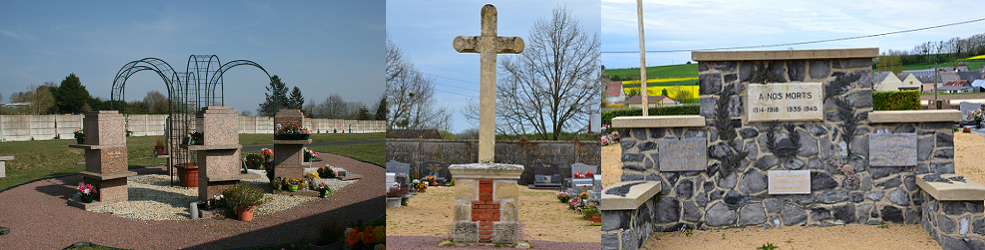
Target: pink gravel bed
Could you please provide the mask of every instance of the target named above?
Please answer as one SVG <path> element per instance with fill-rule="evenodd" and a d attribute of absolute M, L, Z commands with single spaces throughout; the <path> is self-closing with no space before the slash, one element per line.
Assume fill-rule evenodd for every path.
<path fill-rule="evenodd" d="M 354 173 L 364 175 L 362 179 L 326 199 L 268 215 L 258 216 L 251 222 L 244 222 L 233 219 L 208 219 L 173 221 L 136 220 L 87 211 L 66 205 L 66 200 L 74 195 L 76 186 L 83 179 L 78 176 L 68 176 L 42 180 L 16 187 L 0 193 L 0 226 L 11 228 L 9 234 L 0 236 L 0 249 L 62 249 L 76 242 L 90 242 L 104 246 L 133 249 L 176 249 L 180 248 L 209 249 L 224 249 L 254 247 L 308 239 L 317 238 L 317 223 L 329 217 L 346 222 L 361 219 L 368 221 L 386 213 L 384 191 L 385 168 L 334 154 L 319 153 L 324 162 L 314 162 L 311 167 L 321 167 L 328 163 Z M 140 174 L 167 174 L 163 166 L 131 169 Z"/>

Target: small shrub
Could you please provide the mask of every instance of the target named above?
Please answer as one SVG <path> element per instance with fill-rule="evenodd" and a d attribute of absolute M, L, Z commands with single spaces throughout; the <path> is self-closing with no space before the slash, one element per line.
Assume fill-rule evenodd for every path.
<path fill-rule="evenodd" d="M 679 106 L 675 106 L 657 107 L 649 108 L 649 114 L 654 116 L 667 115 L 698 115 L 700 111 L 700 105 L 683 105 Z M 612 119 L 621 116 L 642 116 L 642 109 L 620 109 L 618 110 L 602 111 L 602 124 L 612 124 Z"/>
<path fill-rule="evenodd" d="M 261 189 L 255 186 L 243 183 L 240 183 L 222 193 L 225 199 L 225 204 L 233 208 L 241 206 L 243 207 L 258 206 L 265 203 L 266 199 Z"/>
<path fill-rule="evenodd" d="M 920 95 L 918 90 L 907 90 L 903 91 L 878 91 L 872 93 L 873 105 L 873 110 L 879 111 L 882 110 L 918 110 L 922 109 L 920 102 Z"/>
<path fill-rule="evenodd" d="M 762 246 L 757 248 L 757 250 L 772 250 L 781 248 L 777 246 L 776 246 L 771 243 L 768 242 L 767 244 L 763 245 Z"/>

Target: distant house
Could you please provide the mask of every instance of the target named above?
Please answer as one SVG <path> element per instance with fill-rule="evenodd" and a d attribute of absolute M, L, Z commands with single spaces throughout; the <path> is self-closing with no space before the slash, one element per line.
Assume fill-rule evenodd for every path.
<path fill-rule="evenodd" d="M 921 90 L 921 92 L 927 91 L 928 92 L 932 90 L 925 90 L 922 82 L 916 77 L 910 73 L 902 73 L 897 77 L 900 79 L 902 86 L 899 88 L 902 90 Z"/>
<path fill-rule="evenodd" d="M 442 139 L 440 134 L 437 129 L 392 129 L 387 132 L 386 138 L 403 139 L 414 139 L 418 138 L 427 139 Z"/>
<path fill-rule="evenodd" d="M 975 92 L 981 92 L 985 91 L 985 80 L 981 79 L 979 79 L 972 82 L 971 85 L 974 89 Z"/>
<path fill-rule="evenodd" d="M 678 104 L 675 100 L 666 96 L 648 96 L 648 107 L 665 106 L 670 106 Z M 642 96 L 634 96 L 627 99 L 625 103 L 628 108 L 642 108 Z"/>
<path fill-rule="evenodd" d="M 952 81 L 945 83 L 942 87 L 938 87 L 939 90 L 944 92 L 951 93 L 960 93 L 973 92 L 971 84 L 966 81 L 960 80 L 962 81 Z"/>
<path fill-rule="evenodd" d="M 21 102 L 17 103 L 9 103 L 1 105 L 4 107 L 11 108 L 25 108 L 30 106 L 33 104 L 30 102 Z"/>
<path fill-rule="evenodd" d="M 617 82 L 608 82 L 605 86 L 605 97 L 606 103 L 611 104 L 621 104 L 625 102 L 626 96 L 622 88 L 622 82 L 615 81 Z"/>
<path fill-rule="evenodd" d="M 898 91 L 902 87 L 902 83 L 898 77 L 891 72 L 880 72 L 873 75 L 874 91 Z"/>

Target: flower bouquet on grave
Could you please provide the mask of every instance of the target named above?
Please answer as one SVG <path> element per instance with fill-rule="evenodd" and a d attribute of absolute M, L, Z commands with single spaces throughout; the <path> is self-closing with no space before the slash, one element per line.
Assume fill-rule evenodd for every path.
<path fill-rule="evenodd" d="M 418 189 L 418 191 L 422 193 L 425 192 L 428 187 L 428 183 L 426 181 L 414 180 L 413 183 L 414 184 L 414 188 Z"/>
<path fill-rule="evenodd" d="M 563 191 L 560 191 L 556 193 L 556 196 L 560 203 L 568 203 L 569 199 L 571 198 L 569 194 L 567 192 Z"/>
<path fill-rule="evenodd" d="M 325 178 L 336 178 L 336 174 L 335 174 L 334 170 L 332 170 L 330 166 L 326 165 L 327 166 L 318 169 L 317 171 L 320 177 Z"/>
<path fill-rule="evenodd" d="M 317 171 L 306 171 L 304 174 L 304 178 L 313 180 L 314 179 L 320 179 L 319 175 Z"/>
<path fill-rule="evenodd" d="M 271 184 L 274 190 L 282 190 L 282 186 L 283 186 L 285 181 L 283 177 L 277 177 L 271 180 Z"/>
<path fill-rule="evenodd" d="M 315 190 L 319 192 L 320 196 L 318 197 L 322 198 L 326 198 L 328 194 L 330 194 L 333 192 L 332 191 L 329 186 L 329 185 L 324 182 L 320 182 L 315 188 Z"/>
<path fill-rule="evenodd" d="M 601 142 L 603 146 L 609 145 L 612 144 L 612 140 L 606 135 L 602 135 L 604 136 L 601 136 Z"/>
<path fill-rule="evenodd" d="M 310 162 L 313 158 L 317 157 L 317 152 L 310 150 L 305 147 L 303 148 L 304 156 L 304 162 Z"/>
<path fill-rule="evenodd" d="M 430 183 L 431 186 L 438 186 L 437 182 L 435 181 L 437 180 L 436 176 L 432 176 L 434 175 L 430 176 L 426 176 L 425 178 L 426 182 Z"/>
<path fill-rule="evenodd" d="M 408 206 L 409 202 L 410 195 L 409 197 L 409 195 L 405 195 L 402 197 L 401 204 L 403 206 Z"/>
<path fill-rule="evenodd" d="M 573 174 L 573 177 L 576 178 L 585 178 L 585 174 L 578 172 L 577 172 Z"/>
<path fill-rule="evenodd" d="M 80 185 L 77 190 L 81 200 L 84 203 L 90 203 L 97 198 L 98 198 L 98 193 L 97 189 L 90 184 L 80 184 Z"/>
<path fill-rule="evenodd" d="M 300 178 L 287 178 L 289 179 L 284 179 L 284 184 L 282 185 L 287 185 L 289 191 L 296 191 L 303 182 Z"/>
<path fill-rule="evenodd" d="M 592 178 L 594 177 L 594 173 L 593 171 L 589 171 L 584 174 L 585 178 Z"/>
<path fill-rule="evenodd" d="M 587 185 L 583 185 L 583 190 L 579 195 L 579 198 L 583 200 L 587 200 L 589 198 L 587 192 L 585 190 L 587 189 Z"/>
<path fill-rule="evenodd" d="M 983 119 L 983 113 L 981 109 L 976 109 L 976 110 L 969 113 L 968 118 L 971 119 L 975 120 L 976 129 L 977 128 L 981 128 L 981 123 Z"/>
<path fill-rule="evenodd" d="M 306 140 L 310 138 L 310 136 L 312 133 L 307 127 L 303 127 L 301 128 L 300 129 L 301 139 L 304 140 Z"/>
<path fill-rule="evenodd" d="M 345 230 L 345 245 L 354 250 L 368 250 L 385 249 L 386 237 L 385 226 L 364 226 L 360 219 L 357 223 L 353 223 L 350 227 Z"/>
<path fill-rule="evenodd" d="M 74 134 L 74 138 L 76 138 L 77 142 L 77 144 L 83 144 L 84 142 L 84 136 L 85 136 L 83 131 L 81 127 L 73 132 Z"/>
<path fill-rule="evenodd" d="M 579 197 L 573 197 L 575 198 L 571 198 L 568 203 L 569 205 L 569 209 L 572 210 L 580 211 L 581 207 L 583 206 L 582 201 Z"/>

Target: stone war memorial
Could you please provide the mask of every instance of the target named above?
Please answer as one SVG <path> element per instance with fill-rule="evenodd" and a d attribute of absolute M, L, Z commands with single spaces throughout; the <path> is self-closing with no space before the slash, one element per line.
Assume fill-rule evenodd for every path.
<path fill-rule="evenodd" d="M 955 174 L 954 162 L 953 123 L 962 119 L 961 112 L 956 110 L 873 111 L 872 62 L 878 55 L 878 48 L 765 51 L 732 51 L 692 52 L 692 60 L 698 62 L 700 91 L 700 115 L 684 116 L 616 117 L 612 126 L 620 129 L 623 173 L 620 182 L 606 188 L 602 195 L 602 249 L 638 249 L 656 232 L 737 227 L 775 228 L 790 226 L 824 226 L 854 224 L 919 224 L 945 249 L 985 249 L 984 186 Z"/>

